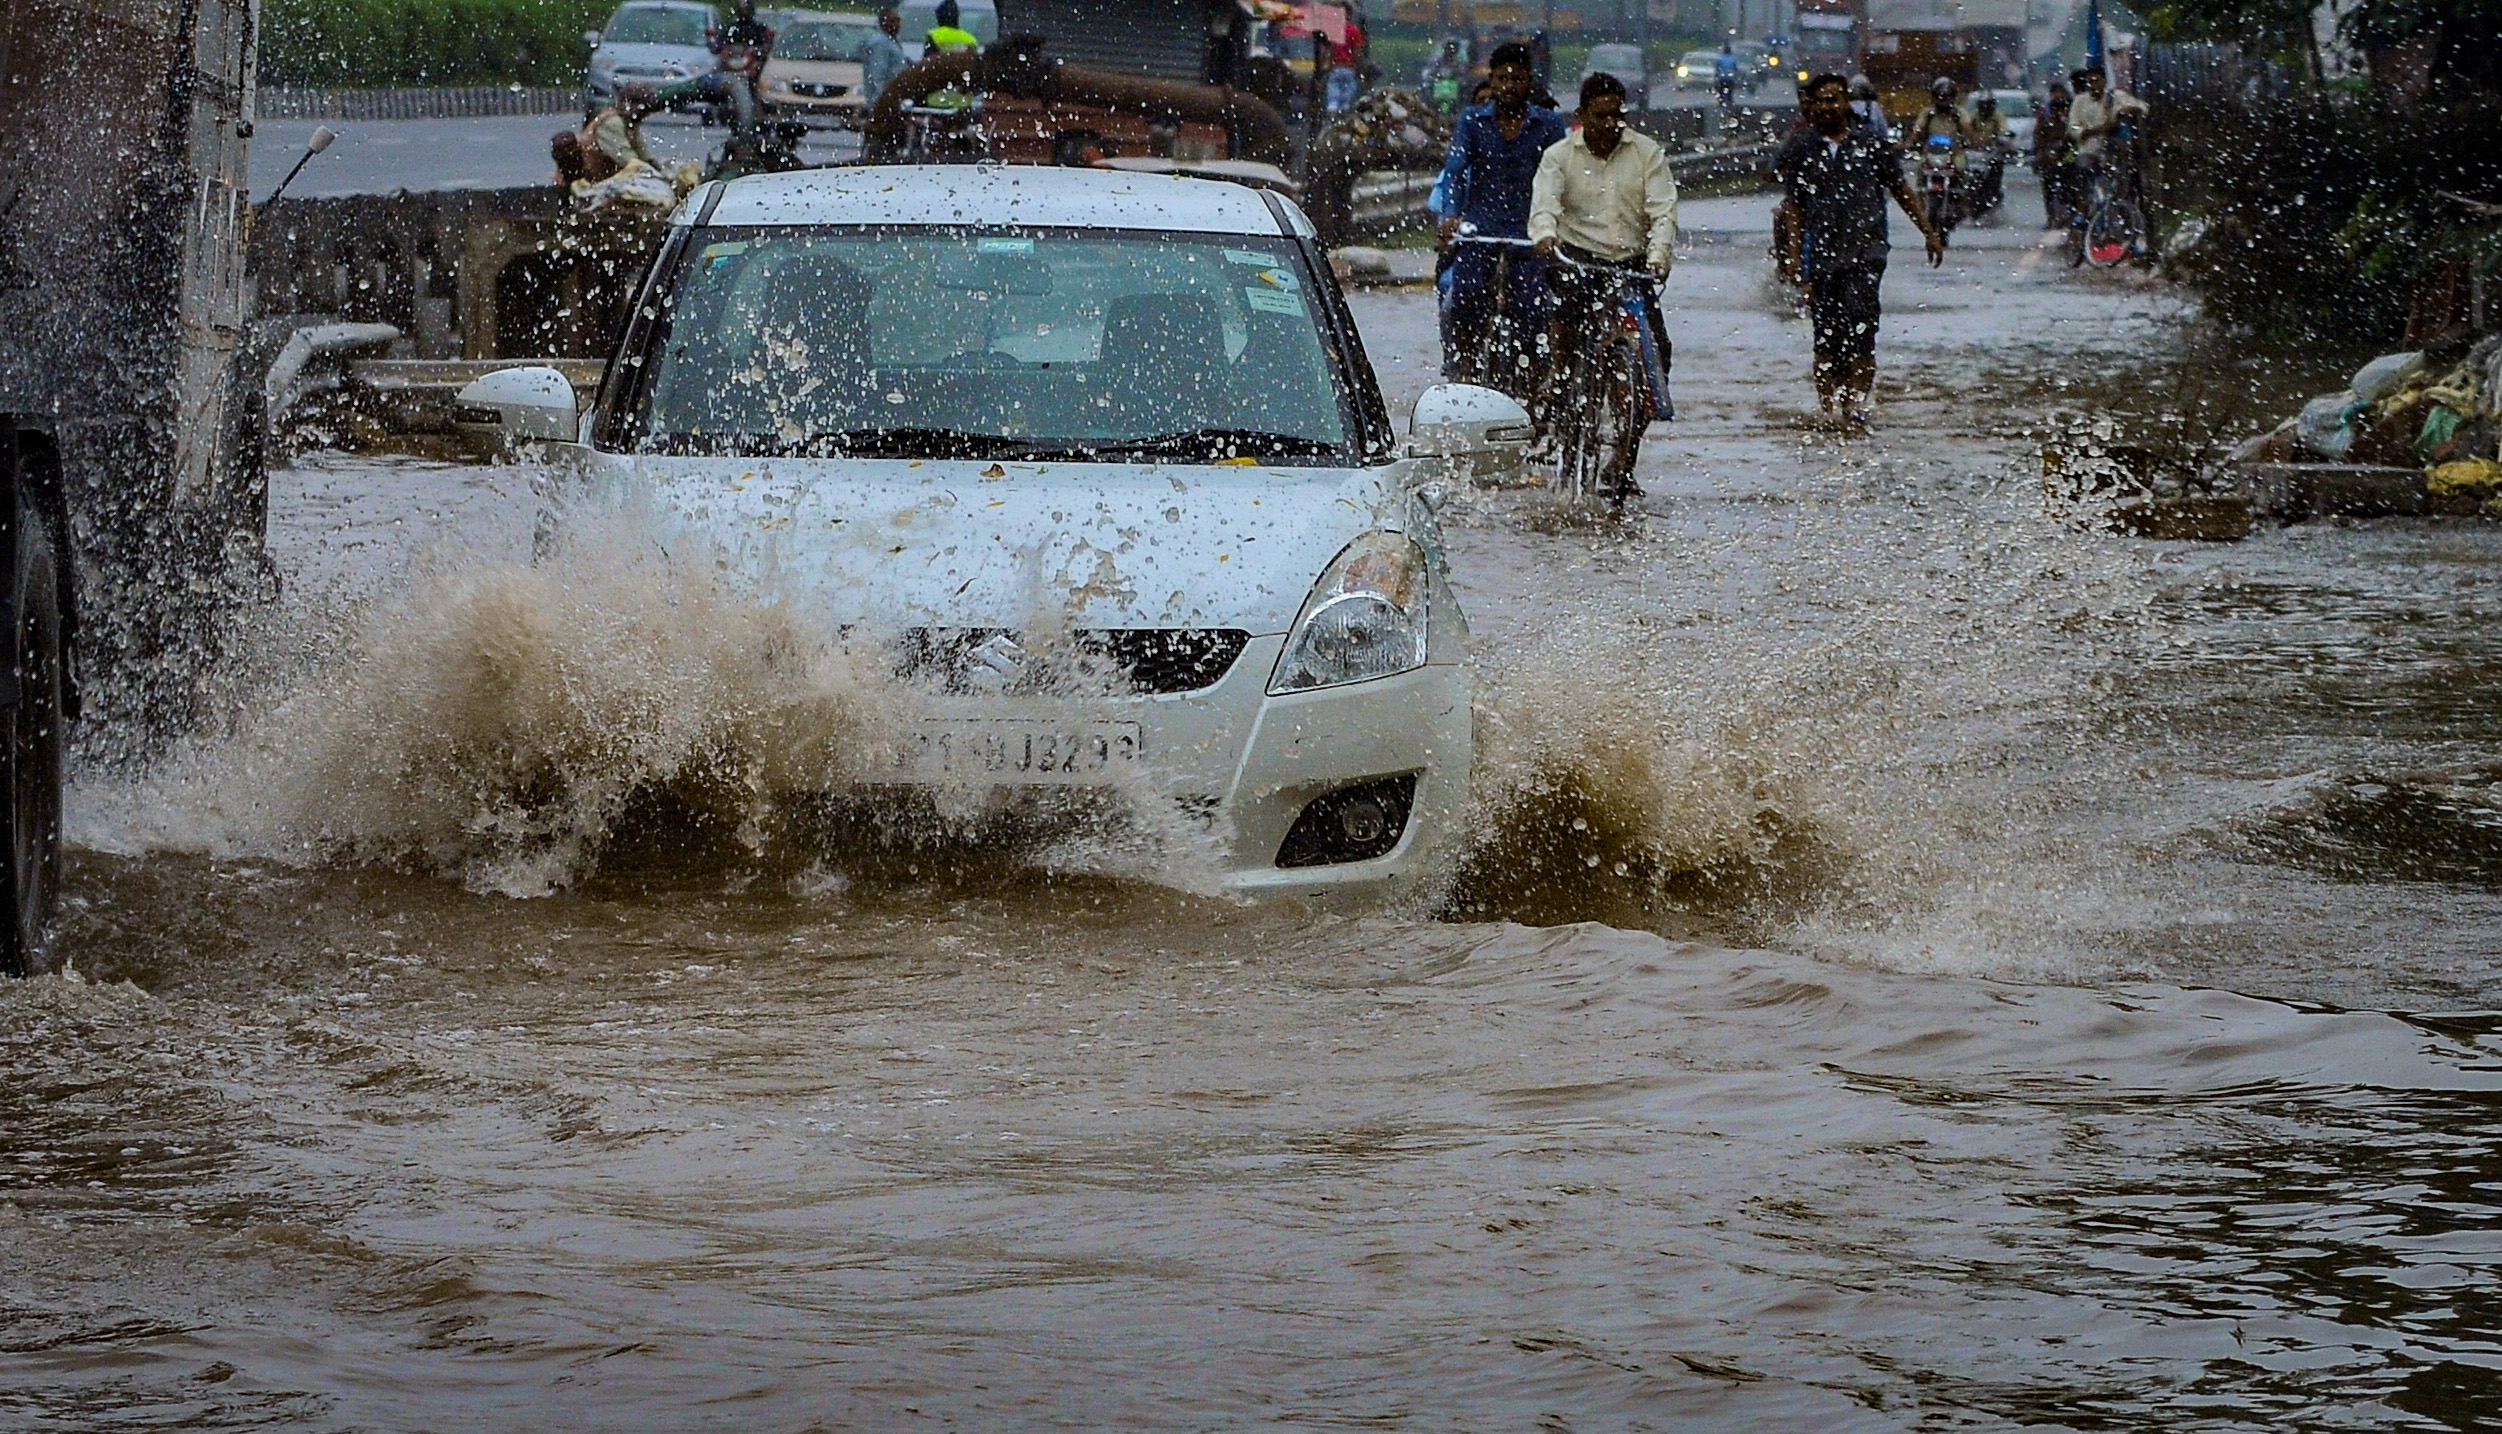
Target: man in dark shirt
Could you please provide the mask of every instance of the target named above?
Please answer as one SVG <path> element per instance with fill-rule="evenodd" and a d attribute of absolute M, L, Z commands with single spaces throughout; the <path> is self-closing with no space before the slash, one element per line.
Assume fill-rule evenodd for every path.
<path fill-rule="evenodd" d="M 1490 60 L 1490 102 L 1463 110 L 1456 126 L 1444 174 L 1447 211 L 1439 232 L 1446 246 L 1460 240 L 1463 225 L 1481 235 L 1526 241 L 1533 182 L 1545 149 L 1567 137 L 1566 123 L 1554 110 L 1533 104 L 1533 54 L 1517 41 L 1497 48 Z M 1446 374 L 1477 377 L 1466 372 L 1494 310 L 1498 270 L 1507 251 L 1511 260 L 1508 295 L 1514 321 L 1524 334 L 1546 331 L 1547 262 L 1524 247 L 1457 242 L 1450 274 L 1451 346 L 1445 357 Z"/>
<path fill-rule="evenodd" d="M 1809 81 L 1800 94 L 1805 126 L 1790 137 L 1774 167 L 1799 215 L 1814 334 L 1815 378 L 1821 407 L 1854 428 L 1866 427 L 1875 374 L 1874 347 L 1880 313 L 1879 290 L 1889 249 L 1885 202 L 1889 194 L 1922 233 L 1931 265 L 1942 264 L 1946 244 L 1927 222 L 1919 199 L 1905 179 L 1899 152 L 1854 124 L 1848 82 L 1840 75 L 1822 74 Z"/>

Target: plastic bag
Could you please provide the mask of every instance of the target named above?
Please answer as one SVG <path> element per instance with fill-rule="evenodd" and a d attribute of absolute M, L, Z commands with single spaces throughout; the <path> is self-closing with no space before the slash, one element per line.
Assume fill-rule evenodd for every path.
<path fill-rule="evenodd" d="M 2378 403 L 2424 367 L 2424 355 L 2419 350 L 2384 355 L 2369 362 L 2356 372 L 2350 385 L 2351 390 L 2356 397 L 2367 403 Z"/>
<path fill-rule="evenodd" d="M 2317 456 L 2333 460 L 2343 460 L 2354 442 L 2353 417 L 2367 406 L 2350 391 L 2317 397 L 2305 405 L 2297 419 L 2296 434 L 2301 445 Z"/>

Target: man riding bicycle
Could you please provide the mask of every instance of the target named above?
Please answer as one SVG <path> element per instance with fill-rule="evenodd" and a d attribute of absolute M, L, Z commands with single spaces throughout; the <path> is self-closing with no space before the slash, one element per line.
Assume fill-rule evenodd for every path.
<path fill-rule="evenodd" d="M 1578 129 L 1548 149 L 1536 171 L 1527 230 L 1539 255 L 1565 258 L 1550 271 L 1557 306 L 1550 351 L 1560 359 L 1596 352 L 1598 339 L 1620 322 L 1626 273 L 1661 280 L 1670 272 L 1676 231 L 1677 189 L 1660 143 L 1624 125 L 1626 88 L 1615 76 L 1603 72 L 1591 74 L 1581 85 Z M 1619 502 L 1640 494 L 1632 479 L 1633 443 L 1617 453 L 1613 471 L 1601 475 L 1601 486 Z M 1656 304 L 1647 304 L 1650 346 L 1664 365 L 1667 347 Z M 1630 426 L 1636 436 L 1654 414 L 1646 397 Z M 1551 372 L 1547 400 L 1555 398 Z"/>
<path fill-rule="evenodd" d="M 2076 72 L 2077 88 L 2068 111 L 2067 132 L 2071 144 L 2070 179 L 2072 204 L 2071 237 L 2072 264 L 2085 261 L 2085 230 L 2091 218 L 2099 181 L 2131 196 L 2134 178 L 2133 125 L 2149 112 L 2145 104 L 2130 93 L 2109 89 L 2106 72 L 2097 66 Z"/>
<path fill-rule="evenodd" d="M 1546 262 L 1525 249 L 1461 241 L 1463 228 L 1478 237 L 1526 241 L 1533 181 L 1545 151 L 1566 136 L 1564 121 L 1554 110 L 1531 103 L 1535 87 L 1533 54 L 1527 45 L 1512 41 L 1495 49 L 1490 61 L 1489 102 L 1464 109 L 1456 125 L 1443 176 L 1447 210 L 1438 230 L 1445 246 L 1457 245 L 1450 271 L 1450 340 L 1444 355 L 1444 375 L 1456 379 L 1481 379 L 1474 369 L 1496 307 L 1506 254 L 1511 258 L 1502 294 L 1519 334 L 1542 334 L 1546 326 Z"/>

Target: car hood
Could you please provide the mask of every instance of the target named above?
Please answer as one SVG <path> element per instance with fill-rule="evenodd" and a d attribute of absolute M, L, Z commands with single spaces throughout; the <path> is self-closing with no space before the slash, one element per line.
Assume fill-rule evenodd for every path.
<path fill-rule="evenodd" d="M 830 621 L 878 626 L 1236 627 L 1263 635 L 1287 631 L 1321 571 L 1346 544 L 1369 530 L 1404 527 L 1404 465 L 1359 469 L 1133 464 L 641 457 L 612 460 L 599 486 L 609 504 L 646 506 L 659 526 L 703 536 L 757 585 L 806 603 Z"/>
<path fill-rule="evenodd" d="M 675 63 L 695 74 L 705 73 L 714 68 L 716 61 L 709 51 L 701 47 L 650 43 L 616 43 L 601 45 L 593 54 L 595 65 L 610 71 L 621 69 L 656 70 Z"/>

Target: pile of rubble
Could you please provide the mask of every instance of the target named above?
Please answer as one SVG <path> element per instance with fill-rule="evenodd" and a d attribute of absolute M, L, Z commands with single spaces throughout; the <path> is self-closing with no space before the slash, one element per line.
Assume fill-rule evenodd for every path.
<path fill-rule="evenodd" d="M 2265 498 L 2273 484 L 2276 506 L 2320 507 L 2316 497 L 2306 500 L 2301 489 L 2326 484 L 2350 495 L 2381 489 L 2380 511 L 2478 512 L 2502 517 L 2502 335 L 2488 335 L 2431 349 L 2385 355 L 2361 367 L 2346 389 L 2311 400 L 2295 418 L 2237 450 L 2232 459 Z M 2357 511 L 2350 502 L 2338 511 Z"/>

